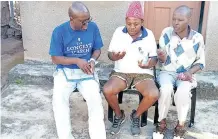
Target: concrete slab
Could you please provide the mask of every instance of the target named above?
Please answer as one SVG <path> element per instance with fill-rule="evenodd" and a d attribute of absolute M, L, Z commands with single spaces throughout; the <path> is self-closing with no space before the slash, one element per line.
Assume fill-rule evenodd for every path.
<path fill-rule="evenodd" d="M 11 84 L 2 92 L 1 107 L 1 138 L 4 139 L 57 139 L 56 129 L 55 126 L 52 108 L 52 85 L 23 85 L 18 83 L 16 84 Z M 195 121 L 196 121 L 194 128 L 188 128 L 188 135 L 187 139 L 218 139 L 218 123 L 217 119 L 218 111 L 217 107 L 218 105 L 218 100 L 212 100 L 208 101 L 202 100 L 197 100 L 196 115 Z M 88 121 L 87 107 L 80 93 L 76 92 L 71 94 L 70 100 L 71 118 L 72 122 L 73 134 L 76 139 L 89 139 L 88 134 L 88 128 L 87 119 Z M 125 122 L 119 135 L 113 136 L 107 133 L 107 139 L 151 139 L 152 132 L 154 128 L 153 123 L 154 107 L 150 107 L 148 114 L 148 126 L 141 128 L 142 134 L 138 137 L 132 137 L 130 133 L 130 126 L 129 119 Z M 124 100 L 122 105 L 121 103 L 121 108 L 124 109 L 128 118 L 132 109 L 136 108 L 138 105 L 138 96 L 136 95 L 124 94 Z M 167 134 L 165 139 L 172 139 L 173 129 L 176 123 L 176 114 L 175 107 L 172 106 L 168 115 L 167 121 L 169 122 L 168 127 Z M 111 124 L 107 119 L 107 103 L 102 95 L 105 116 L 105 120 L 107 132 L 109 131 Z"/>
<path fill-rule="evenodd" d="M 14 67 L 9 73 L 9 84 L 13 83 L 20 82 L 23 84 L 38 85 L 45 85 L 49 84 L 52 85 L 53 83 L 53 72 L 55 71 L 55 67 L 56 66 L 51 63 L 46 63 L 37 61 L 25 61 L 25 63 L 24 64 L 20 64 Z M 209 99 L 214 100 L 218 99 L 218 72 L 202 72 L 197 74 L 198 85 L 197 90 L 197 98 L 200 99 Z M 101 85 L 102 87 L 108 79 L 110 73 L 113 68 L 113 65 L 101 62 L 99 62 L 96 66 L 96 70 L 98 73 Z"/>

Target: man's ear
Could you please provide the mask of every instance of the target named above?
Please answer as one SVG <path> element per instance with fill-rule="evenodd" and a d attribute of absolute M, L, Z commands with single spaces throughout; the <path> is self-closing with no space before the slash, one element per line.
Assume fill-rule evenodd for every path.
<path fill-rule="evenodd" d="M 191 22 L 191 16 L 186 16 L 187 18 L 188 24 L 192 23 Z"/>
<path fill-rule="evenodd" d="M 145 20 L 141 19 L 141 25 L 144 26 L 144 21 Z"/>

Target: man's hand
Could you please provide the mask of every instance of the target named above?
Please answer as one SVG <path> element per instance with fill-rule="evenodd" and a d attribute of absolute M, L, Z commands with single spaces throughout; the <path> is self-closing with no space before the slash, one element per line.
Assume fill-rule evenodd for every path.
<path fill-rule="evenodd" d="M 167 59 L 167 55 L 165 50 L 157 49 L 158 59 L 162 62 L 164 63 L 166 60 Z"/>
<path fill-rule="evenodd" d="M 188 81 L 192 81 L 192 74 L 191 73 L 187 71 L 188 72 L 185 72 L 183 73 L 185 77 L 185 79 L 183 80 Z"/>
<path fill-rule="evenodd" d="M 150 64 L 151 58 L 149 58 L 146 64 L 143 64 L 143 60 L 138 61 L 138 65 L 140 68 L 147 69 L 151 68 Z"/>
<path fill-rule="evenodd" d="M 187 71 L 188 72 L 180 73 L 177 77 L 178 79 L 184 81 L 188 81 L 192 82 L 192 74 L 191 73 Z"/>
<path fill-rule="evenodd" d="M 127 53 L 124 51 L 122 52 L 112 52 L 112 56 L 115 61 L 122 59 L 125 55 Z"/>
<path fill-rule="evenodd" d="M 90 67 L 91 73 L 92 74 L 93 74 L 95 70 L 95 62 L 94 61 L 90 61 L 89 63 L 91 68 Z"/>
<path fill-rule="evenodd" d="M 92 74 L 91 70 L 91 66 L 86 60 L 82 59 L 78 59 L 77 64 L 80 69 L 85 73 L 88 74 Z"/>

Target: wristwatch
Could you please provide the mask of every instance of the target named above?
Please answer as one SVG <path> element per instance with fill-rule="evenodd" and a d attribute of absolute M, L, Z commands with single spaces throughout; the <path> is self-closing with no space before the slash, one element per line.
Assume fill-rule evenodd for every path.
<path fill-rule="evenodd" d="M 93 58 L 92 58 L 87 62 L 89 62 L 93 61 L 96 65 L 96 60 Z"/>

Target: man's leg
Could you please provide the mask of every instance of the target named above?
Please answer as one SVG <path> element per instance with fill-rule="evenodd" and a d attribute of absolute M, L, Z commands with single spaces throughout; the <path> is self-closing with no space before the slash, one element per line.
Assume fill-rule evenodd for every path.
<path fill-rule="evenodd" d="M 187 116 L 190 105 L 191 97 L 191 93 L 192 83 L 188 81 L 185 81 L 177 80 L 177 90 L 175 94 L 174 99 L 178 115 L 178 120 L 179 120 L 177 125 L 175 129 L 175 136 L 183 137 L 184 136 L 186 131 L 185 128 L 185 123 Z"/>
<path fill-rule="evenodd" d="M 154 81 L 152 80 L 146 80 L 142 81 L 135 86 L 138 91 L 142 94 L 143 98 L 137 109 L 135 116 L 138 117 L 140 117 L 142 113 L 149 109 L 158 99 L 159 97 L 159 92 L 156 86 Z"/>
<path fill-rule="evenodd" d="M 154 81 L 152 80 L 152 76 L 147 79 L 143 80 L 139 82 L 135 85 L 136 89 L 143 95 L 143 98 L 137 109 L 137 111 L 133 110 L 133 111 L 130 117 L 131 123 L 132 121 L 131 128 L 131 132 L 133 136 L 138 136 L 140 133 L 140 125 L 139 121 L 141 114 L 150 108 L 157 100 L 159 96 L 159 92 L 156 86 Z"/>
<path fill-rule="evenodd" d="M 121 92 L 122 91 L 127 88 L 127 85 L 125 81 L 115 76 L 112 76 L 106 84 L 104 85 L 103 89 L 104 95 L 111 108 L 113 109 L 116 115 L 116 116 L 120 117 L 122 115 L 121 112 L 118 101 L 117 96 L 117 94 Z"/>
<path fill-rule="evenodd" d="M 165 130 L 166 130 L 166 119 L 169 109 L 171 103 L 172 93 L 174 93 L 173 87 L 174 81 L 175 83 L 174 75 L 173 75 L 168 72 L 164 72 L 160 72 L 160 73 L 158 77 L 158 82 L 160 86 L 160 96 L 158 100 L 158 105 L 159 117 L 158 122 L 159 122 L 156 127 L 156 131 L 153 134 L 153 139 L 163 139 Z"/>
<path fill-rule="evenodd" d="M 159 119 L 158 120 L 159 122 L 167 117 L 167 116 L 169 109 L 171 103 L 172 93 L 174 93 L 174 89 L 173 91 L 174 86 L 175 78 L 174 80 L 174 75 L 172 75 L 167 72 L 160 72 L 158 79 L 158 82 L 160 86 L 160 96 L 158 100 Z"/>
<path fill-rule="evenodd" d="M 100 90 L 99 83 L 95 80 L 85 80 L 78 83 L 78 89 L 86 101 L 87 103 L 88 108 L 89 124 L 89 134 L 91 139 L 106 139 L 106 133 L 104 121 L 104 112 L 102 104 L 102 99 L 100 94 Z"/>
<path fill-rule="evenodd" d="M 53 106 L 54 116 L 56 124 L 57 132 L 59 139 L 74 139 L 74 138 L 71 133 L 72 129 L 71 127 L 70 116 L 69 102 L 69 98 L 71 94 L 74 90 L 76 86 L 76 84 L 74 83 L 67 82 L 65 77 L 62 71 L 60 70 L 58 70 L 54 75 L 54 83 L 53 94 L 53 98 L 52 102 Z"/>
<path fill-rule="evenodd" d="M 120 109 L 117 97 L 116 95 L 120 92 L 127 88 L 127 85 L 125 81 L 116 76 L 112 76 L 109 80 L 104 86 L 103 90 L 105 97 L 107 101 L 111 107 L 115 112 L 114 120 L 111 128 L 110 131 L 111 134 L 118 134 L 120 132 L 121 126 L 125 121 L 125 115 L 123 110 L 120 110 Z"/>
<path fill-rule="evenodd" d="M 174 99 L 176 106 L 178 114 L 178 118 L 179 122 L 180 125 L 184 125 L 184 123 L 185 123 L 188 112 L 191 99 L 191 91 L 192 83 L 188 81 L 177 81 L 178 85 L 177 83 L 177 90 L 175 94 Z"/>

